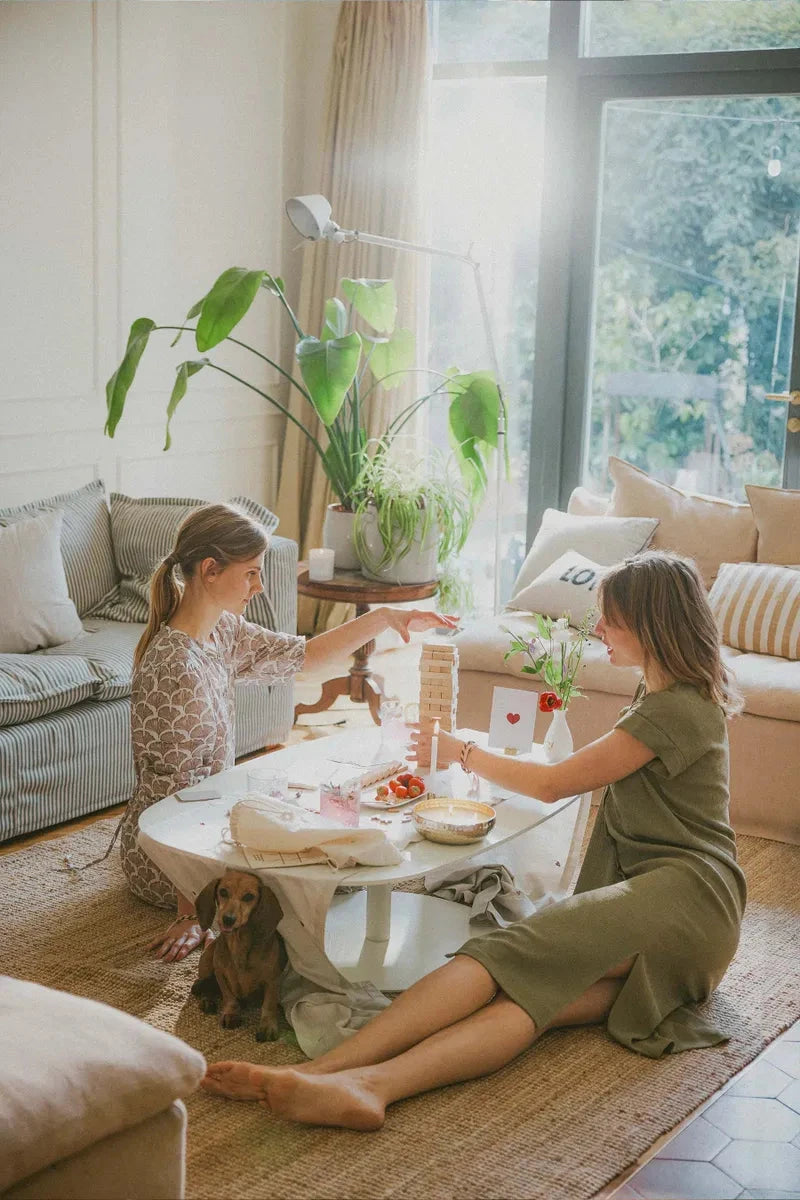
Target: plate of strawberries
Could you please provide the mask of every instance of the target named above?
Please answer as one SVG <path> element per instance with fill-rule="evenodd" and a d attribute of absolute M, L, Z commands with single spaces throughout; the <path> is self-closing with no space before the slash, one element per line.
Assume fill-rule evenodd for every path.
<path fill-rule="evenodd" d="M 385 810 L 393 810 L 427 797 L 427 788 L 423 779 L 408 770 L 395 776 L 378 786 L 374 796 L 362 796 L 362 805 L 366 807 Z"/>

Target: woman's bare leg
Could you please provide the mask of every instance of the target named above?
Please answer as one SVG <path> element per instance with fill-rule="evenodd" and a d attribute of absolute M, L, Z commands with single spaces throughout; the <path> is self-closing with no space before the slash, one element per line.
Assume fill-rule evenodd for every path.
<path fill-rule="evenodd" d="M 381 1128 L 388 1104 L 431 1089 L 487 1075 L 501 1068 L 529 1048 L 545 1029 L 538 1030 L 526 1012 L 503 994 L 470 1016 L 435 1033 L 408 1050 L 387 1061 L 330 1074 L 311 1074 L 290 1069 L 251 1068 L 251 1081 L 262 1088 L 262 1104 L 277 1116 L 303 1123 L 342 1126 L 366 1132 Z M 620 979 L 600 980 L 554 1018 L 547 1028 L 600 1022 L 606 1017 L 624 982 Z"/>
<path fill-rule="evenodd" d="M 460 1021 L 486 1005 L 496 993 L 497 985 L 487 970 L 475 960 L 458 954 L 452 961 L 428 974 L 399 996 L 359 1031 L 331 1051 L 297 1068 L 312 1074 L 326 1074 L 383 1061 L 392 1058 L 444 1028 Z M 251 1063 L 219 1062 L 209 1066 L 203 1085 L 209 1091 L 239 1099 L 261 1099 L 263 1093 L 250 1080 Z"/>

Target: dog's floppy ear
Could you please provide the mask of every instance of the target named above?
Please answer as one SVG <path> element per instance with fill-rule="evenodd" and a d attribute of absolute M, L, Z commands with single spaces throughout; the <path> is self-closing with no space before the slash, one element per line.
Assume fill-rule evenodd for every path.
<path fill-rule="evenodd" d="M 260 895 L 258 903 L 250 918 L 249 924 L 253 925 L 258 939 L 265 943 L 273 937 L 283 914 L 280 904 L 271 889 L 260 882 Z"/>
<path fill-rule="evenodd" d="M 209 929 L 213 922 L 216 910 L 216 890 L 220 879 L 214 879 L 206 885 L 196 898 L 195 903 L 195 908 L 201 928 L 205 930 Z"/>

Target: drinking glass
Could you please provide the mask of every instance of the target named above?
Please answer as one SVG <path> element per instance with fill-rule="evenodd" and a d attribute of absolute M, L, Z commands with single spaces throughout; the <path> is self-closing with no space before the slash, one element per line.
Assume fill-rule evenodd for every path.
<path fill-rule="evenodd" d="M 248 791 L 267 798 L 288 802 L 288 774 L 281 769 L 270 767 L 257 767 L 248 771 L 247 776 Z"/>
<path fill-rule="evenodd" d="M 357 827 L 359 823 L 361 800 L 361 783 L 359 777 L 339 782 L 330 781 L 320 784 L 320 814 L 346 826 Z"/>
<path fill-rule="evenodd" d="M 381 729 L 381 748 L 386 749 L 403 745 L 407 740 L 407 729 L 402 701 L 394 699 L 384 699 L 381 704 L 379 710 L 379 717 Z"/>

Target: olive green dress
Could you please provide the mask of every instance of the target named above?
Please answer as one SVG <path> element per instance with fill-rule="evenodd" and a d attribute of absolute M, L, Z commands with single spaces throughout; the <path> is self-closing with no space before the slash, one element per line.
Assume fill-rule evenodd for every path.
<path fill-rule="evenodd" d="M 645 694 L 643 686 L 616 724 L 651 749 L 656 757 L 642 768 L 607 787 L 573 895 L 517 923 L 468 941 L 457 953 L 471 956 L 486 968 L 504 992 L 542 1028 L 609 970 L 635 955 L 634 964 L 610 1012 L 607 1027 L 612 1038 L 651 1059 L 690 1048 L 712 1046 L 728 1039 L 725 1033 L 709 1025 L 693 1006 L 713 993 L 736 951 L 746 896 L 745 878 L 736 861 L 735 839 L 728 819 L 728 744 L 725 714 L 690 684 L 677 683 L 662 691 Z"/>

